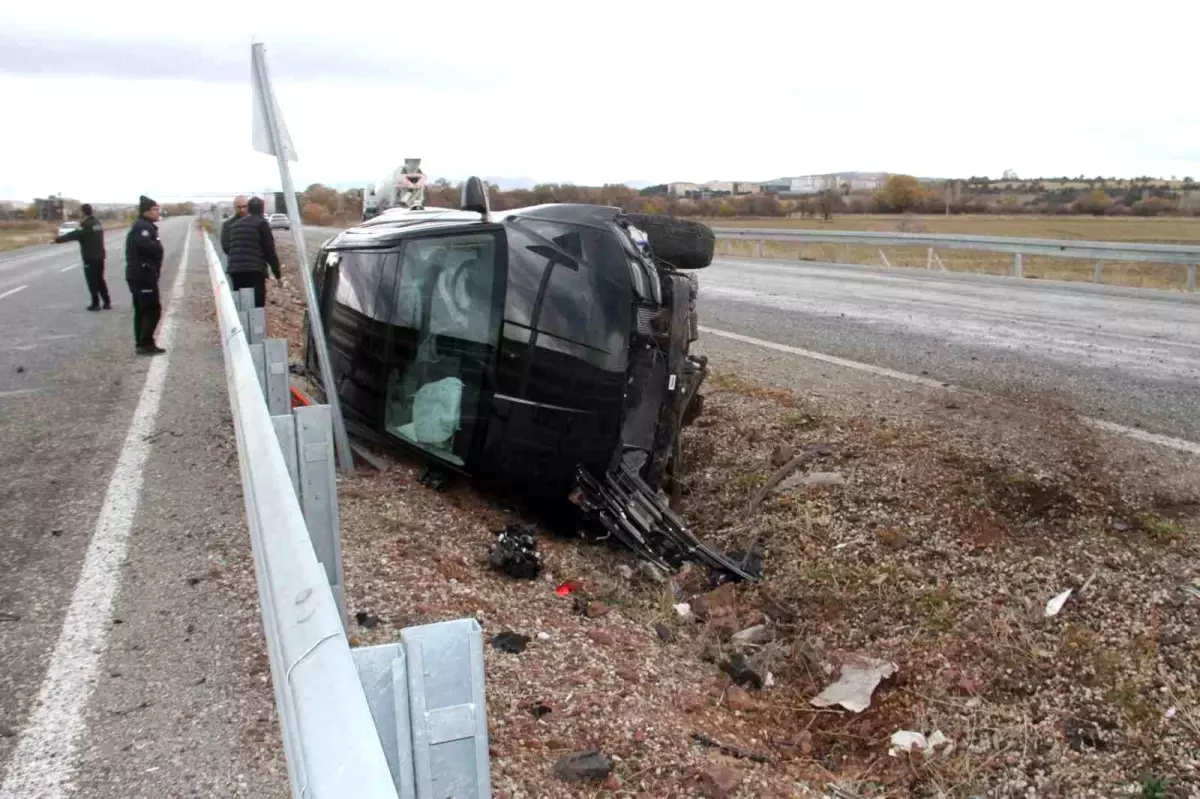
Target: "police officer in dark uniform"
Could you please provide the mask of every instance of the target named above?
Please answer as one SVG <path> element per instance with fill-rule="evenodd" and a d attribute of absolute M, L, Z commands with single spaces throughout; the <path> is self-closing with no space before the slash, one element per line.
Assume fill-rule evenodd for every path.
<path fill-rule="evenodd" d="M 158 285 L 164 253 L 156 224 L 159 220 L 161 212 L 157 202 L 143 195 L 139 199 L 139 216 L 126 237 L 126 279 L 133 298 L 133 320 L 137 354 L 151 356 L 161 354 L 166 351 L 156 345 L 154 335 L 161 316 L 161 305 Z"/>
<path fill-rule="evenodd" d="M 108 310 L 112 308 L 104 275 L 106 252 L 102 225 L 94 215 L 91 204 L 83 204 L 81 208 L 84 218 L 79 227 L 55 239 L 56 244 L 71 241 L 79 241 L 84 268 L 84 273 L 92 303 L 87 307 L 88 311 Z"/>

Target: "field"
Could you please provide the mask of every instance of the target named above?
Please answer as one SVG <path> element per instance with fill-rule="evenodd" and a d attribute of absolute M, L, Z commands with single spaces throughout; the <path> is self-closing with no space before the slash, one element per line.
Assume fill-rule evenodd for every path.
<path fill-rule="evenodd" d="M 49 242 L 53 240 L 57 226 L 55 222 L 25 221 L 14 222 L 6 221 L 0 221 L 0 251 L 12 250 L 27 246 Z"/>
<path fill-rule="evenodd" d="M 774 228 L 960 234 L 1167 244 L 1200 244 L 1200 219 L 1177 217 L 1142 218 L 1114 217 L 1016 216 L 975 215 L 939 216 L 841 215 L 826 223 L 818 219 L 705 219 L 712 227 Z M 1183 266 L 1110 262 L 1103 265 L 1101 280 L 1105 284 L 1163 289 L 1184 289 L 1188 270 Z M 762 252 L 767 258 L 802 259 L 861 264 L 884 265 L 878 248 L 816 244 L 800 246 L 792 243 L 766 242 Z M 1092 281 L 1095 265 L 1092 261 L 1025 256 L 1023 262 L 1024 276 L 1037 279 Z M 1012 272 L 1012 257 L 999 253 L 942 250 L 936 253 L 947 270 L 1006 275 Z M 924 248 L 891 247 L 883 251 L 892 266 L 926 268 L 928 254 Z M 750 241 L 718 242 L 718 254 L 751 257 L 756 254 L 756 244 Z"/>

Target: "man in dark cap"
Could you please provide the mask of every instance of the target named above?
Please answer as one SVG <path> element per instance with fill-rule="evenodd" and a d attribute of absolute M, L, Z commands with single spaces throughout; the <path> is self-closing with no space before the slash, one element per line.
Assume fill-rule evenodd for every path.
<path fill-rule="evenodd" d="M 71 241 L 78 241 L 80 246 L 85 278 L 92 302 L 85 310 L 98 312 L 102 307 L 107 310 L 112 308 L 104 276 L 105 260 L 106 255 L 102 225 L 94 215 L 91 204 L 84 204 L 80 207 L 84 217 L 79 227 L 55 239 L 56 244 Z"/>
<path fill-rule="evenodd" d="M 137 354 L 151 356 L 161 354 L 166 351 L 156 345 L 154 335 L 161 316 L 161 306 L 158 283 L 163 259 L 163 249 L 156 224 L 160 218 L 160 209 L 158 203 L 144 195 L 139 198 L 139 215 L 126 237 L 126 279 L 133 298 L 135 343 Z"/>
<path fill-rule="evenodd" d="M 230 234 L 226 268 L 234 292 L 242 288 L 254 288 L 255 307 L 265 307 L 265 284 L 268 265 L 278 282 L 281 278 L 281 267 L 277 254 L 273 235 L 269 223 L 264 216 L 265 204 L 260 197 L 252 197 L 248 202 L 248 213 L 232 225 Z"/>

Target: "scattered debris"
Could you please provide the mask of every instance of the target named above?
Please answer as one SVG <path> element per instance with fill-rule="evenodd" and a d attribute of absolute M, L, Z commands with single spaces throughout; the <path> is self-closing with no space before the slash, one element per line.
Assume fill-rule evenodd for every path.
<path fill-rule="evenodd" d="M 735 584 L 725 583 L 717 588 L 707 593 L 694 597 L 691 603 L 691 610 L 702 620 L 706 620 L 720 610 L 736 610 L 737 597 Z"/>
<path fill-rule="evenodd" d="M 735 684 L 756 690 L 761 690 L 764 686 L 764 678 L 754 669 L 744 654 L 736 653 L 727 662 L 722 665 L 722 670 L 728 674 Z"/>
<path fill-rule="evenodd" d="M 555 773 L 561 779 L 567 781 L 600 781 L 605 779 L 612 770 L 612 761 L 597 750 L 587 750 L 570 754 L 561 758 L 555 766 Z"/>
<path fill-rule="evenodd" d="M 949 754 L 954 748 L 953 742 L 939 730 L 934 732 L 928 737 L 919 732 L 904 730 L 899 730 L 891 735 L 891 744 L 888 754 L 892 757 L 897 757 L 902 753 L 919 752 L 927 757 L 937 753 L 938 748 L 942 747 L 942 754 Z"/>
<path fill-rule="evenodd" d="M 580 589 L 582 586 L 578 583 L 570 581 L 565 581 L 555 588 L 555 594 L 561 597 L 565 597 Z"/>
<path fill-rule="evenodd" d="M 23 374 L 25 371 L 25 367 L 21 366 L 17 366 L 15 371 L 19 374 Z"/>
<path fill-rule="evenodd" d="M 768 643 L 772 638 L 772 634 L 769 628 L 765 625 L 760 624 L 748 628 L 736 633 L 731 637 L 731 641 L 734 645 L 741 646 L 746 646 L 751 645 L 756 646 Z"/>
<path fill-rule="evenodd" d="M 512 631 L 505 631 L 498 634 L 491 639 L 491 645 L 499 651 L 511 654 L 520 654 L 524 652 L 530 638 Z"/>
<path fill-rule="evenodd" d="M 548 633 L 544 631 L 537 632 L 537 639 L 543 642 L 551 640 L 552 636 Z"/>
<path fill-rule="evenodd" d="M 1055 596 L 1048 601 L 1045 608 L 1044 614 L 1046 618 L 1053 618 L 1059 614 L 1068 599 L 1073 593 L 1074 589 L 1068 589 Z"/>
<path fill-rule="evenodd" d="M 439 492 L 444 491 L 448 483 L 448 477 L 445 471 L 428 464 L 422 468 L 418 481 L 421 485 Z"/>
<path fill-rule="evenodd" d="M 493 568 L 517 579 L 535 579 L 539 576 L 542 564 L 541 555 L 537 550 L 531 527 L 527 525 L 510 525 L 497 534 L 497 539 L 489 553 L 489 562 Z"/>
<path fill-rule="evenodd" d="M 201 576 L 193 576 L 186 579 L 188 584 L 188 585 L 194 587 L 198 585 L 205 579 Z"/>
<path fill-rule="evenodd" d="M 809 702 L 815 707 L 826 707 L 838 705 L 857 714 L 869 707 L 874 690 L 882 680 L 889 678 L 898 670 L 894 663 L 858 655 L 853 655 L 843 662 L 840 671 L 839 679 L 825 688 L 819 695 Z"/>
<path fill-rule="evenodd" d="M 0 622 L 18 622 L 22 618 L 20 614 L 9 612 L 0 612 Z"/>
<path fill-rule="evenodd" d="M 794 457 L 777 470 L 756 493 L 750 502 L 749 510 L 754 511 L 776 486 L 801 466 L 818 458 L 832 455 L 832 450 L 826 445 L 819 444 L 808 447 L 805 451 Z"/>
<path fill-rule="evenodd" d="M 552 706 L 540 700 L 535 700 L 530 706 L 530 710 L 533 716 L 537 719 L 541 719 L 543 716 L 551 714 L 553 710 Z"/>
<path fill-rule="evenodd" d="M 730 709 L 736 711 L 741 711 L 749 709 L 754 705 L 753 700 L 748 692 L 738 685 L 731 685 L 726 689 L 725 696 L 726 706 Z"/>
<path fill-rule="evenodd" d="M 367 630 L 374 628 L 379 622 L 379 618 L 375 615 L 371 613 L 363 611 L 356 612 L 356 621 L 359 626 Z"/>
<path fill-rule="evenodd" d="M 685 620 L 690 620 L 693 616 L 692 608 L 690 604 L 686 602 L 682 602 L 673 606 L 680 619 Z"/>
<path fill-rule="evenodd" d="M 676 637 L 674 632 L 661 622 L 659 622 L 654 624 L 654 629 L 659 638 L 665 643 L 670 643 L 674 641 Z"/>
<path fill-rule="evenodd" d="M 717 749 L 723 754 L 735 758 L 763 764 L 772 762 L 770 758 L 764 755 L 745 751 L 737 747 L 719 742 L 702 733 L 692 732 L 691 738 L 702 746 Z"/>
<path fill-rule="evenodd" d="M 6 725 L 0 724 L 0 738 L 11 738 L 16 736 L 15 730 L 10 727 Z"/>

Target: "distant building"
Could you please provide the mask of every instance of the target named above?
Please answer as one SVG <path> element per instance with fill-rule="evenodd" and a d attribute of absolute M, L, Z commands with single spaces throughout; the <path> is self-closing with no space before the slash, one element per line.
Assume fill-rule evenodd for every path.
<path fill-rule="evenodd" d="M 858 192 L 874 191 L 882 188 L 887 178 L 887 173 L 845 172 L 780 178 L 762 183 L 762 192 L 784 195 L 808 195 L 820 193 L 828 190 Z"/>
<path fill-rule="evenodd" d="M 732 181 L 709 181 L 704 183 L 679 182 L 667 184 L 668 192 L 672 196 L 695 199 L 722 196 L 753 194 L 760 193 L 761 189 L 761 184 L 754 182 Z"/>

